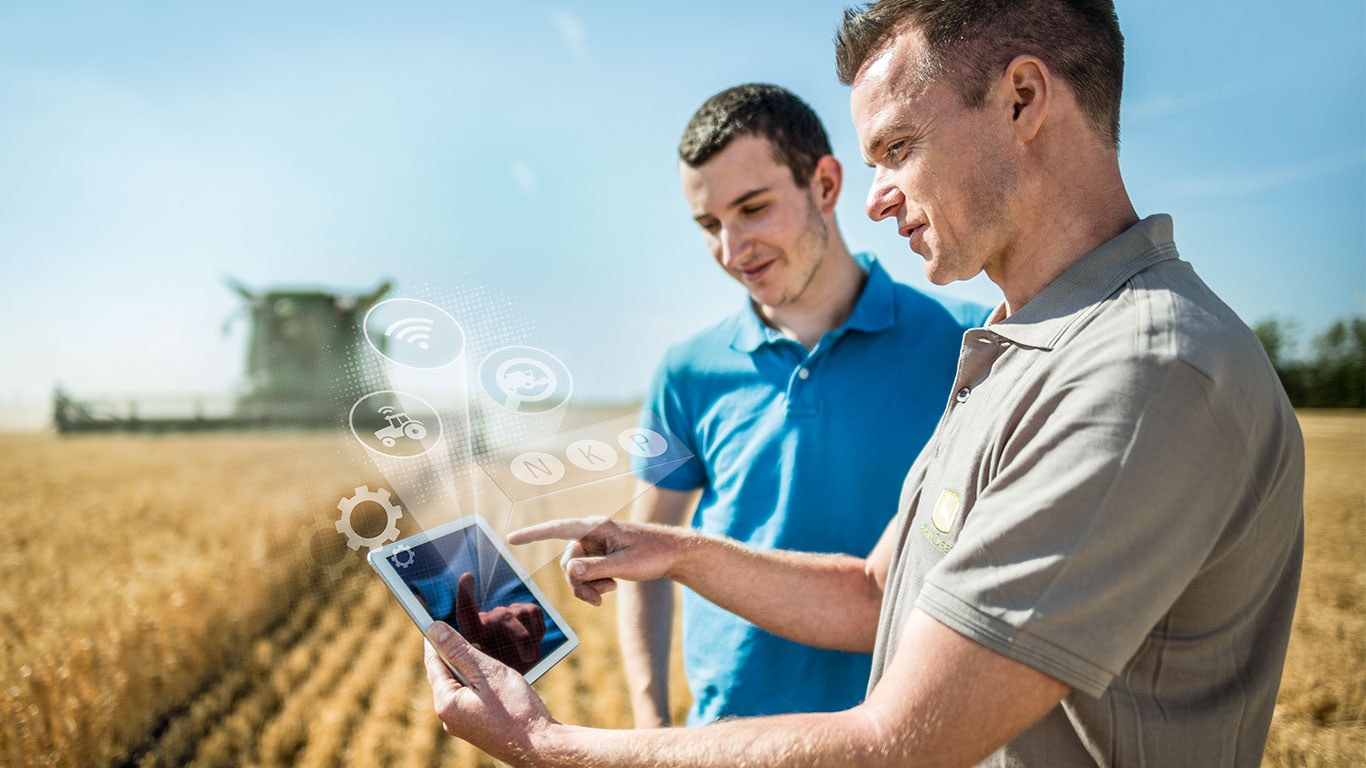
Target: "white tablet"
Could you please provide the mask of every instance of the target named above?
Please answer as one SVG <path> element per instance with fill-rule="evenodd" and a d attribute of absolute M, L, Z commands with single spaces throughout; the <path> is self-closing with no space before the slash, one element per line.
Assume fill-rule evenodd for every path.
<path fill-rule="evenodd" d="M 424 634 L 437 619 L 450 624 L 480 650 L 522 673 L 532 683 L 579 644 L 577 637 L 482 517 L 473 514 L 371 551 L 368 560 Z"/>

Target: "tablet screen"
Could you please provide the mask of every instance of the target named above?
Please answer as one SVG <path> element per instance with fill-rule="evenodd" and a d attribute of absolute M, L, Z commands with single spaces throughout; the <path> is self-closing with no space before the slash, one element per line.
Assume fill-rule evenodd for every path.
<path fill-rule="evenodd" d="M 558 613 L 503 546 L 481 516 L 471 515 L 372 551 L 369 560 L 425 634 L 433 621 L 443 621 L 455 628 L 476 647 L 534 681 L 576 646 L 578 641 Z"/>

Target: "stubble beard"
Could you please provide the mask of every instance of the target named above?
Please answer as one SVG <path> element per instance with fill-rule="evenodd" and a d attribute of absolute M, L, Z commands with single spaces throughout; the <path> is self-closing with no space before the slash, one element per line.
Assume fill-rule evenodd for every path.
<path fill-rule="evenodd" d="M 830 235 L 829 228 L 824 219 L 817 204 L 808 197 L 808 212 L 806 225 L 802 234 L 795 246 L 803 252 L 815 252 L 815 257 L 808 272 L 801 279 L 800 285 L 794 290 L 783 297 L 780 303 L 773 306 L 788 306 L 796 302 L 803 296 L 825 264 L 825 257 Z"/>
<path fill-rule="evenodd" d="M 946 285 L 955 281 L 969 280 L 982 273 L 997 255 L 1004 243 L 1003 239 L 1009 231 L 1009 204 L 1018 182 L 1015 168 L 998 159 L 982 166 L 973 176 L 968 199 L 974 201 L 967 219 L 972 222 L 972 232 L 976 235 L 967 242 L 957 242 L 951 245 L 942 241 L 933 246 L 926 237 L 924 241 L 927 250 L 925 272 L 928 279 L 935 285 Z M 994 233 L 999 236 L 995 243 L 989 235 Z"/>

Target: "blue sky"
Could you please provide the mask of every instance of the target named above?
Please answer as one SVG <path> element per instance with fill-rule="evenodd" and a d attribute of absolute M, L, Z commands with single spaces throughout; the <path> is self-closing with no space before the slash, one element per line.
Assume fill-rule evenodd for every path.
<path fill-rule="evenodd" d="M 663 348 L 740 306 L 742 294 L 709 259 L 678 188 L 674 151 L 681 126 L 707 95 L 743 81 L 775 81 L 803 95 L 823 116 L 847 175 L 838 215 L 850 247 L 875 252 L 899 280 L 927 288 L 920 261 L 888 223 L 867 222 L 861 204 L 871 175 L 859 160 L 845 90 L 834 77 L 831 38 L 842 4 L 813 2 L 649 4 L 569 3 L 182 3 L 8 3 L 0 8 L 0 266 L 9 292 L 0 310 L 7 356 L 0 366 L 0 426 L 42 425 L 54 383 L 82 394 L 226 392 L 242 371 L 245 323 L 222 329 L 240 302 L 222 281 L 230 275 L 253 287 L 316 286 L 361 291 L 388 277 L 404 290 L 479 287 L 497 295 L 534 330 L 525 341 L 553 350 L 572 367 L 579 394 L 625 398 L 641 393 Z M 1366 11 L 1358 0 L 1301 3 L 1120 0 L 1118 9 L 1128 45 L 1120 161 L 1139 213 L 1171 212 L 1182 253 L 1245 320 L 1295 319 L 1305 340 L 1334 319 L 1366 309 Z M 995 287 L 981 278 L 942 291 L 992 303 Z"/>

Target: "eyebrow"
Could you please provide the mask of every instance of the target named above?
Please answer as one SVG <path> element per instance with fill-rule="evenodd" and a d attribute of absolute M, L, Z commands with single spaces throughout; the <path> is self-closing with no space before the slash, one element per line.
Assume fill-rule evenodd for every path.
<path fill-rule="evenodd" d="M 866 166 L 871 168 L 876 165 L 870 158 L 874 157 L 887 142 L 890 136 L 901 133 L 905 133 L 911 130 L 909 125 L 902 121 L 896 121 L 879 126 L 869 140 L 866 146 L 860 148 L 863 161 Z"/>
<path fill-rule="evenodd" d="M 770 187 L 762 187 L 750 190 L 738 196 L 728 204 L 727 208 L 734 208 L 744 204 L 753 198 L 769 191 Z"/>
<path fill-rule="evenodd" d="M 727 209 L 732 209 L 742 205 L 755 197 L 770 191 L 771 187 L 760 187 L 744 192 L 729 202 L 726 206 Z M 702 213 L 694 216 L 694 220 L 701 223 L 705 220 L 709 220 L 713 218 L 710 214 Z"/>

